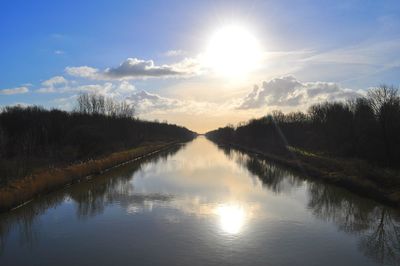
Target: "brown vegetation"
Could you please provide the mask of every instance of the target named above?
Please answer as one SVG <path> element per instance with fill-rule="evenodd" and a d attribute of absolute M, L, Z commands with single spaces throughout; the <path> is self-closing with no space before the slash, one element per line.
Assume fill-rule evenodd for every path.
<path fill-rule="evenodd" d="M 130 161 L 139 159 L 170 147 L 177 144 L 177 142 L 160 142 L 156 143 L 146 144 L 133 149 L 113 153 L 105 157 L 89 161 L 60 168 L 43 169 L 35 171 L 33 174 L 10 182 L 4 187 L 0 188 L 0 211 L 5 211 L 24 203 L 28 201 L 37 195 L 43 194 L 71 183 L 80 181 L 84 178 L 88 178 L 92 175 L 98 174 L 113 167 L 126 163 Z"/>
<path fill-rule="evenodd" d="M 280 111 L 275 111 L 270 115 L 241 124 L 236 127 L 229 126 L 206 133 L 207 137 L 216 142 L 234 146 L 261 154 L 277 162 L 302 171 L 305 175 L 319 178 L 345 187 L 353 191 L 376 199 L 385 201 L 400 206 L 400 98 L 398 89 L 384 85 L 369 91 L 366 97 L 362 97 L 348 102 L 327 102 L 310 106 L 308 113 L 300 112 L 285 114 Z"/>
<path fill-rule="evenodd" d="M 243 151 L 256 154 L 278 164 L 282 165 L 295 171 L 305 177 L 317 179 L 346 188 L 351 191 L 358 194 L 396 207 L 400 207 L 400 173 L 396 170 L 374 166 L 362 160 L 356 159 L 349 159 L 337 158 L 316 154 L 302 150 L 292 148 L 292 154 L 285 154 L 270 153 L 263 151 L 230 143 L 220 143 L 220 144 L 236 148 Z"/>

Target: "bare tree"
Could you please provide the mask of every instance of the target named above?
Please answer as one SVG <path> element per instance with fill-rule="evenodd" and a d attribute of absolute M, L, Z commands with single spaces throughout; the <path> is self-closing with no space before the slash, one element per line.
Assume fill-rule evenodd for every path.
<path fill-rule="evenodd" d="M 123 117 L 128 118 L 133 117 L 135 112 L 133 105 L 128 103 L 129 102 L 124 101 L 118 104 L 119 108 L 118 114 L 116 114 L 120 117 Z"/>
<path fill-rule="evenodd" d="M 107 98 L 105 103 L 106 113 L 106 114 L 110 116 L 115 117 L 117 116 L 117 106 L 116 102 L 112 99 L 111 98 Z"/>
<path fill-rule="evenodd" d="M 78 112 L 86 114 L 95 114 L 106 115 L 114 117 L 119 117 L 130 118 L 134 116 L 135 110 L 132 104 L 128 103 L 127 101 L 123 101 L 119 102 L 111 98 L 100 95 L 94 93 L 92 94 L 85 93 L 78 96 L 77 102 L 77 108 Z"/>
<path fill-rule="evenodd" d="M 379 116 L 383 107 L 388 104 L 393 104 L 397 102 L 398 102 L 398 89 L 392 86 L 388 86 L 383 84 L 369 91 L 368 92 L 368 98 L 372 108 L 377 116 Z"/>
<path fill-rule="evenodd" d="M 392 133 L 398 133 L 398 125 L 400 117 L 400 98 L 398 94 L 398 89 L 392 86 L 382 85 L 378 87 L 369 91 L 368 94 L 368 98 L 369 102 L 380 125 L 381 129 L 382 138 L 384 143 L 386 154 L 387 160 L 390 161 L 393 159 L 393 138 L 399 137 Z"/>
<path fill-rule="evenodd" d="M 89 94 L 85 93 L 78 96 L 77 101 L 77 111 L 81 113 L 87 114 L 90 113 L 90 107 Z"/>

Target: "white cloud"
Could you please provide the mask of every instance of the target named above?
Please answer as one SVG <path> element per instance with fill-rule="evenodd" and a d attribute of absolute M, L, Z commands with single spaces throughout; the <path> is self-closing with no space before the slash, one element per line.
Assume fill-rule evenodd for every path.
<path fill-rule="evenodd" d="M 126 96 L 131 94 L 136 91 L 135 87 L 127 81 L 117 83 L 107 82 L 100 84 L 89 84 L 74 86 L 68 86 L 57 89 L 56 93 L 57 92 L 64 93 L 68 93 L 67 96 L 59 98 L 54 99 L 52 102 L 56 104 L 58 108 L 69 110 L 71 110 L 73 106 L 77 96 L 81 93 L 94 93 L 108 97 L 115 98 L 121 100 L 125 99 Z"/>
<path fill-rule="evenodd" d="M 62 84 L 66 84 L 67 82 L 67 80 L 62 76 L 56 76 L 54 77 L 53 77 L 43 82 L 42 83 L 43 86 L 47 86 L 48 87 L 57 85 Z"/>
<path fill-rule="evenodd" d="M 154 115 L 159 114 L 185 114 L 189 115 L 210 114 L 214 114 L 219 111 L 233 109 L 234 105 L 230 102 L 223 104 L 219 104 L 202 101 L 182 100 L 180 99 L 164 97 L 157 94 L 151 93 L 141 90 L 130 95 L 125 98 L 126 100 L 134 105 L 136 109 L 138 114 L 150 114 Z"/>
<path fill-rule="evenodd" d="M 67 86 L 68 82 L 63 76 L 55 76 L 41 83 L 43 87 L 37 90 L 36 91 L 36 92 L 43 93 L 51 93 L 58 92 L 62 90 Z"/>
<path fill-rule="evenodd" d="M 55 49 L 54 54 L 58 55 L 62 55 L 66 53 L 62 50 L 56 50 Z"/>
<path fill-rule="evenodd" d="M 135 88 L 130 82 L 126 81 L 122 81 L 117 87 L 115 91 L 115 93 L 120 94 L 127 94 L 135 92 L 136 89 Z"/>
<path fill-rule="evenodd" d="M 70 91 L 81 92 L 95 93 L 114 98 L 118 98 L 122 99 L 127 96 L 130 95 L 136 91 L 135 87 L 129 82 L 127 81 L 124 81 L 115 83 L 111 82 L 106 82 L 102 84 L 95 84 L 83 85 L 75 87 L 73 87 L 69 89 Z"/>
<path fill-rule="evenodd" d="M 142 60 L 135 58 L 128 58 L 119 66 L 115 68 L 110 68 L 105 71 L 104 74 L 107 77 L 120 79 L 121 78 L 149 77 L 158 77 L 171 76 L 178 75 L 183 73 L 177 70 L 172 66 L 166 65 L 159 66 L 155 65 L 152 60 Z"/>
<path fill-rule="evenodd" d="M 172 65 L 171 65 L 173 68 L 184 76 L 197 75 L 202 74 L 202 73 L 205 69 L 206 68 L 202 65 L 200 57 L 187 57 L 185 58 L 179 62 Z"/>
<path fill-rule="evenodd" d="M 181 50 L 170 50 L 164 53 L 164 55 L 168 57 L 172 57 L 185 55 L 186 53 L 185 51 Z"/>
<path fill-rule="evenodd" d="M 70 96 L 61 98 L 57 98 L 51 101 L 56 105 L 57 109 L 58 108 L 65 110 L 69 110 L 69 111 L 74 109 L 75 103 L 77 96 L 78 95 L 74 95 Z"/>
<path fill-rule="evenodd" d="M 26 108 L 24 107 L 34 106 L 34 104 L 23 102 L 16 102 L 12 103 L 4 105 L 0 105 L 0 109 L 4 107 L 21 107 Z"/>
<path fill-rule="evenodd" d="M 66 94 L 87 92 L 88 93 L 97 93 L 105 96 L 112 97 L 124 97 L 133 93 L 136 91 L 134 85 L 129 82 L 125 80 L 121 81 L 103 82 L 96 82 L 91 84 L 87 84 L 79 82 L 75 80 L 67 80 L 61 76 L 56 76 L 42 82 L 43 87 L 35 91 L 41 93 L 59 93 Z"/>
<path fill-rule="evenodd" d="M 87 66 L 82 66 L 78 67 L 66 67 L 65 70 L 67 74 L 72 76 L 84 78 L 95 79 L 97 78 L 99 74 L 99 70 L 98 69 Z"/>
<path fill-rule="evenodd" d="M 176 114 L 194 115 L 217 116 L 221 114 L 236 113 L 240 110 L 241 116 L 245 113 L 252 115 L 262 114 L 267 109 L 278 108 L 285 111 L 289 109 L 302 110 L 314 103 L 329 100 L 343 100 L 353 98 L 362 95 L 364 92 L 343 88 L 336 83 L 328 82 L 302 82 L 290 75 L 263 82 L 261 86 L 255 86 L 254 89 L 243 98 L 237 95 L 225 100 L 224 102 L 219 101 L 213 102 L 207 99 L 201 101 L 192 99 L 171 98 L 148 92 L 142 90 L 138 91 L 133 84 L 126 80 L 91 84 L 79 84 L 72 85 L 72 82 L 67 83 L 60 77 L 54 77 L 42 83 L 52 86 L 54 84 L 61 84 L 66 86 L 58 88 L 58 92 L 77 94 L 83 92 L 96 93 L 121 100 L 126 100 L 133 104 L 140 115 L 151 115 L 155 117 L 158 115 L 167 115 L 172 116 Z M 68 97 L 62 99 L 73 99 Z M 64 102 L 62 106 L 67 106 Z"/>
<path fill-rule="evenodd" d="M 129 102 L 133 104 L 139 113 L 148 113 L 158 111 L 164 111 L 179 108 L 183 106 L 183 102 L 179 100 L 163 97 L 156 94 L 153 94 L 142 90 L 131 95 L 126 98 Z"/>
<path fill-rule="evenodd" d="M 21 94 L 28 93 L 29 91 L 28 87 L 24 86 L 20 87 L 13 88 L 5 89 L 0 90 L 0 94 L 4 95 L 8 95 Z"/>
<path fill-rule="evenodd" d="M 37 89 L 36 92 L 41 93 L 53 93 L 57 92 L 55 88 L 51 87 L 44 87 Z"/>
<path fill-rule="evenodd" d="M 112 95 L 115 88 L 115 87 L 112 83 L 108 82 L 107 82 L 103 84 L 95 84 L 83 85 L 76 87 L 70 89 L 70 91 L 83 92 L 91 93 L 95 93 L 107 96 L 107 95 L 110 96 Z"/>
<path fill-rule="evenodd" d="M 284 76 L 286 77 L 276 78 L 263 83 L 261 87 L 256 85 L 253 89 L 242 101 L 238 108 L 239 109 L 255 109 L 265 107 L 303 107 L 317 102 L 337 100 L 344 100 L 354 98 L 363 95 L 362 91 L 343 88 L 336 83 L 328 82 L 301 82 L 292 76 Z"/>
<path fill-rule="evenodd" d="M 149 78 L 173 77 L 180 76 L 186 76 L 195 74 L 199 67 L 199 63 L 196 59 L 186 58 L 180 62 L 169 65 L 166 64 L 162 65 L 156 65 L 153 60 L 145 60 L 134 58 L 128 58 L 117 67 L 113 68 L 108 68 L 103 71 L 88 66 L 74 67 L 68 67 L 65 69 L 66 73 L 72 76 L 90 79 L 101 80 L 121 80 L 126 79 Z"/>

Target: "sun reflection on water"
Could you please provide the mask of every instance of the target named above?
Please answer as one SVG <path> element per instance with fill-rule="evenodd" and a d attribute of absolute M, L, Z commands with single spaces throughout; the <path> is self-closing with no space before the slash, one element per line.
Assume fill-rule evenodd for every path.
<path fill-rule="evenodd" d="M 242 206 L 235 204 L 220 204 L 222 205 L 218 205 L 215 209 L 215 212 L 219 217 L 220 226 L 223 231 L 229 234 L 236 234 L 240 233 L 242 229 L 246 219 L 246 214 L 245 210 Z"/>

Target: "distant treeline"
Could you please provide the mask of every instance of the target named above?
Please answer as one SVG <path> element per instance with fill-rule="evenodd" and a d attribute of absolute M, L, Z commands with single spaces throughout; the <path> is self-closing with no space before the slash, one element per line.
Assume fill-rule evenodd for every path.
<path fill-rule="evenodd" d="M 350 157 L 364 159 L 385 166 L 400 167 L 400 100 L 398 88 L 383 86 L 369 90 L 366 96 L 345 102 L 325 102 L 311 106 L 306 113 L 296 112 L 285 114 L 280 111 L 275 111 L 259 119 L 254 119 L 236 126 L 229 126 L 206 133 L 208 137 L 217 141 L 236 144 L 276 153 L 287 152 L 289 145 L 311 151 L 317 151 L 337 156 Z"/>
<path fill-rule="evenodd" d="M 166 123 L 145 121 L 134 118 L 134 107 L 124 102 L 119 102 L 93 94 L 84 94 L 78 97 L 76 111 L 68 112 L 55 109 L 48 110 L 38 106 L 27 107 L 15 106 L 3 107 L 0 113 L 0 184 L 10 179 L 28 174 L 33 168 L 53 165 L 63 162 L 82 161 L 111 152 L 134 147 L 145 142 L 183 140 L 192 138 L 194 133 L 183 127 Z"/>

